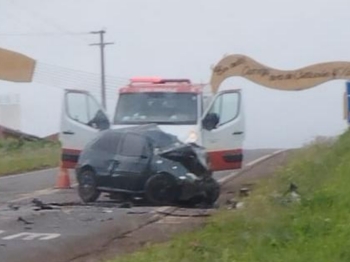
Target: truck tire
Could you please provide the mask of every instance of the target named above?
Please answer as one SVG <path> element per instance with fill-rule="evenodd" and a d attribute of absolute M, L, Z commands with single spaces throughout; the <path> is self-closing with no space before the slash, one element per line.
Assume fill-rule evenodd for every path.
<path fill-rule="evenodd" d="M 91 169 L 85 169 L 79 174 L 78 185 L 78 192 L 79 196 L 84 203 L 95 202 L 99 197 L 101 193 L 101 192 L 97 190 L 97 186 L 95 174 Z"/>

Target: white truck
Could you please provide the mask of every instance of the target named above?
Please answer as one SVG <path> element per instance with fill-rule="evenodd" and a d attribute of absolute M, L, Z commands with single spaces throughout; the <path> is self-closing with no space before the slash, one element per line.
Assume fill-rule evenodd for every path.
<path fill-rule="evenodd" d="M 131 79 L 128 85 L 120 89 L 115 111 L 112 121 L 109 120 L 104 110 L 93 96 L 86 91 L 74 90 L 65 90 L 61 122 L 60 140 L 62 144 L 62 164 L 64 168 L 74 168 L 77 162 L 79 154 L 87 143 L 93 139 L 100 130 L 147 124 L 157 124 L 163 131 L 177 136 L 181 141 L 196 143 L 205 147 L 209 155 L 212 170 L 217 171 L 237 169 L 241 168 L 243 159 L 243 152 L 242 147 L 245 133 L 243 102 L 241 90 L 233 90 L 221 91 L 214 95 L 206 91 L 204 85 L 193 84 L 187 79 L 138 78 Z"/>

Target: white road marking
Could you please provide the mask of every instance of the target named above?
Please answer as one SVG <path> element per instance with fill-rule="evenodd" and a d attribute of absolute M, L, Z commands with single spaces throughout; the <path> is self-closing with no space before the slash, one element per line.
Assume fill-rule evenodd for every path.
<path fill-rule="evenodd" d="M 250 162 L 245 165 L 246 167 L 250 167 L 255 165 L 263 161 L 276 155 L 286 151 L 287 150 L 280 150 L 276 151 L 271 154 L 266 155 L 259 158 Z M 241 171 L 239 171 L 234 173 L 233 173 L 218 180 L 219 183 L 222 184 L 238 175 Z"/>
<path fill-rule="evenodd" d="M 4 233 L 6 231 L 0 230 L 0 234 Z"/>
<path fill-rule="evenodd" d="M 51 240 L 57 238 L 61 236 L 61 234 L 40 233 L 33 233 L 23 232 L 21 233 L 20 233 L 12 235 L 2 238 L 2 240 L 7 240 L 20 239 L 28 241 L 31 240 Z"/>
<path fill-rule="evenodd" d="M 232 179 L 233 178 L 239 174 L 239 172 L 234 172 L 236 173 L 233 173 L 227 176 L 221 178 L 217 180 L 220 184 L 222 184 L 228 180 Z"/>
<path fill-rule="evenodd" d="M 283 152 L 287 150 L 278 150 L 280 151 L 276 151 L 270 154 L 264 156 L 253 161 L 252 161 L 245 166 L 248 166 L 249 167 L 254 165 L 267 159 L 273 156 Z"/>
<path fill-rule="evenodd" d="M 272 155 L 273 154 L 269 154 L 267 155 L 266 155 L 262 157 L 250 162 L 251 163 L 248 163 L 245 165 L 249 167 L 254 165 L 271 157 Z"/>

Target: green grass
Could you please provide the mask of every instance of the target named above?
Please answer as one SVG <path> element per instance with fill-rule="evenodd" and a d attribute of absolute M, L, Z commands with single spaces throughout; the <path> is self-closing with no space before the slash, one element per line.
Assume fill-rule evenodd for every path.
<path fill-rule="evenodd" d="M 0 176 L 36 170 L 52 167 L 58 166 L 59 162 L 60 152 L 60 145 L 57 143 L 40 141 L 30 142 L 11 139 L 7 139 L 5 140 L 0 140 Z"/>
<path fill-rule="evenodd" d="M 239 211 L 223 210 L 211 218 L 207 226 L 198 231 L 178 236 L 168 243 L 151 246 L 139 252 L 112 260 L 116 262 L 168 262 L 172 261 L 205 262 L 213 262 L 217 261 L 230 262 L 322 262 L 350 261 L 350 133 L 345 133 L 335 144 L 311 145 L 292 157 L 288 166 L 278 171 L 271 177 L 261 182 L 250 198 L 246 200 L 245 207 Z M 291 181 L 298 185 L 301 198 L 301 202 L 288 202 L 288 198 L 285 194 Z"/>

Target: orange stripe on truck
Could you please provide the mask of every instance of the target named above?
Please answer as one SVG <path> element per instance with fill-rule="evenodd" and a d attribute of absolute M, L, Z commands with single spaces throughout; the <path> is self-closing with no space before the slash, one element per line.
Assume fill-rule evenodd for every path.
<path fill-rule="evenodd" d="M 78 161 L 81 150 L 69 149 L 62 149 L 61 158 L 63 168 L 74 169 Z"/>
<path fill-rule="evenodd" d="M 213 151 L 208 152 L 209 157 L 210 161 L 211 170 L 213 171 L 217 171 L 235 169 L 239 169 L 242 167 L 243 157 L 243 150 L 241 149 L 237 149 L 235 150 Z"/>

